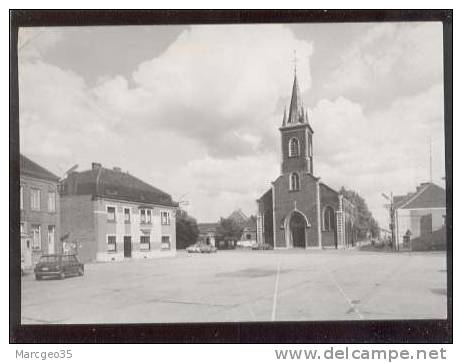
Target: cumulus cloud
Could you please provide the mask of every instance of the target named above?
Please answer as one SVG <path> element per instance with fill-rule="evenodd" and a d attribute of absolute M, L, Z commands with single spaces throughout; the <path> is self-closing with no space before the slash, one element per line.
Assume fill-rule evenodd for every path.
<path fill-rule="evenodd" d="M 232 159 L 220 159 L 208 156 L 203 159 L 198 159 L 188 162 L 179 172 L 179 179 L 188 181 L 188 189 L 186 198 L 190 201 L 192 214 L 199 213 L 203 207 L 204 201 L 207 201 L 207 206 L 210 210 L 210 215 L 226 217 L 233 210 L 241 208 L 248 213 L 256 213 L 256 200 L 271 187 L 270 182 L 278 175 L 279 169 L 277 156 L 273 154 L 263 154 L 255 156 L 242 156 Z"/>
<path fill-rule="evenodd" d="M 279 132 L 284 104 L 288 102 L 293 77 L 291 59 L 296 48 L 300 86 L 305 95 L 309 95 L 311 84 L 310 67 L 315 58 L 315 45 L 296 38 L 290 29 L 282 25 L 221 25 L 217 26 L 193 26 L 185 30 L 161 53 L 152 59 L 141 62 L 132 73 L 101 78 L 91 87 L 81 75 L 59 64 L 48 64 L 41 56 L 52 47 L 56 47 L 63 38 L 62 32 L 26 33 L 20 36 L 24 51 L 20 55 L 19 73 L 21 150 L 53 171 L 61 174 L 76 162 L 85 170 L 91 161 L 100 161 L 106 166 L 118 166 L 177 197 L 185 195 L 190 202 L 190 212 L 201 220 L 213 221 L 240 206 L 247 213 L 255 213 L 255 199 L 268 189 L 279 172 Z M 428 176 L 428 138 L 432 134 L 434 147 L 434 175 L 444 175 L 441 67 L 438 26 L 388 24 L 373 26 L 342 55 L 333 53 L 340 61 L 326 85 L 327 93 L 311 108 L 310 119 L 314 129 L 315 173 L 333 187 L 347 186 L 360 192 L 384 224 L 386 220 L 380 195 L 382 191 L 408 192 Z"/>
<path fill-rule="evenodd" d="M 396 193 L 407 193 L 420 183 L 429 179 L 429 148 L 432 141 L 433 155 L 433 172 L 437 184 L 445 174 L 444 163 L 443 102 L 443 91 L 442 84 L 435 85 L 413 96 L 399 97 L 386 109 L 367 111 L 358 103 L 341 97 L 331 100 L 324 99 L 318 102 L 312 113 L 312 121 L 315 132 L 315 158 L 318 162 L 315 166 L 317 173 L 337 188 L 343 185 L 356 190 L 364 196 L 383 224 L 386 219 L 385 210 L 381 207 L 382 203 L 380 193 L 392 190 Z"/>
<path fill-rule="evenodd" d="M 70 166 L 78 162 L 83 170 L 94 160 L 109 166 L 117 165 L 177 196 L 191 189 L 189 198 L 195 200 L 194 206 L 199 218 L 207 219 L 226 214 L 231 206 L 240 206 L 254 212 L 255 200 L 277 174 L 278 160 L 274 147 L 277 143 L 277 129 L 282 117 L 278 108 L 281 95 L 288 97 L 291 85 L 293 49 L 297 49 L 301 89 L 310 87 L 309 58 L 312 53 L 312 45 L 304 41 L 297 40 L 289 29 L 281 25 L 264 25 L 260 26 L 201 26 L 188 28 L 158 57 L 141 63 L 130 77 L 120 75 L 112 78 L 102 78 L 91 88 L 78 73 L 43 61 L 42 55 L 48 48 L 32 41 L 28 44 L 39 49 L 33 56 L 24 57 L 19 71 L 20 102 L 21 150 L 61 174 Z M 46 39 L 43 33 L 40 37 L 31 33 L 32 39 Z"/>
<path fill-rule="evenodd" d="M 18 35 L 18 58 L 19 62 L 41 58 L 43 54 L 59 42 L 63 37 L 62 33 L 57 28 L 19 28 Z"/>
<path fill-rule="evenodd" d="M 363 102 L 368 99 L 372 102 L 378 98 L 382 101 L 390 101 L 396 96 L 415 93 L 432 86 L 436 82 L 440 82 L 442 78 L 442 23 L 436 22 L 432 23 L 387 23 L 371 25 L 364 35 L 358 38 L 339 59 L 338 66 L 332 73 L 330 78 L 325 84 L 325 88 L 333 93 L 349 94 L 354 96 L 361 97 Z"/>
<path fill-rule="evenodd" d="M 124 116 L 138 121 L 141 125 L 172 130 L 207 146 L 211 154 L 223 157 L 233 157 L 252 153 L 259 149 L 262 131 L 274 126 L 271 122 L 280 97 L 288 93 L 292 76 L 290 62 L 296 48 L 300 62 L 299 70 L 302 90 L 310 86 L 309 58 L 312 53 L 312 44 L 296 39 L 289 29 L 281 25 L 240 26 L 196 26 L 184 31 L 179 37 L 161 56 L 141 64 L 129 80 L 119 77 L 106 81 L 94 90 L 98 99 L 114 117 Z"/>

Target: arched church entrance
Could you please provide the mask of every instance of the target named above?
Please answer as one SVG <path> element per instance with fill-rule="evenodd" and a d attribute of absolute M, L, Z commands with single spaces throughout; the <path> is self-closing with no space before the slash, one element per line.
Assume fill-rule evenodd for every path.
<path fill-rule="evenodd" d="M 306 221 L 303 215 L 298 212 L 294 212 L 291 217 L 289 225 L 292 239 L 292 244 L 294 248 L 306 248 L 306 227 L 307 229 Z"/>

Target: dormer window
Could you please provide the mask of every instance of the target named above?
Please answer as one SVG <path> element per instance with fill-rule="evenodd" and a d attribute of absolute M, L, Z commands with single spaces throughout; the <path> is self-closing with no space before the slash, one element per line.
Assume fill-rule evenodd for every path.
<path fill-rule="evenodd" d="M 300 155 L 300 149 L 299 140 L 296 138 L 294 137 L 290 139 L 289 144 L 289 157 L 295 157 Z"/>
<path fill-rule="evenodd" d="M 297 191 L 300 189 L 300 185 L 299 174 L 297 173 L 292 173 L 290 177 L 290 190 L 293 191 Z"/>

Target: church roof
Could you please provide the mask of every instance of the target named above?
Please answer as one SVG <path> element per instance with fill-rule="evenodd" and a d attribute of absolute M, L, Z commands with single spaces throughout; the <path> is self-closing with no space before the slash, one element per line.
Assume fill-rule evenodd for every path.
<path fill-rule="evenodd" d="M 284 108 L 284 112 L 281 130 L 283 128 L 294 127 L 308 127 L 311 133 L 313 133 L 313 129 L 309 123 L 308 116 L 308 109 L 303 106 L 303 103 L 298 82 L 296 71 L 295 70 L 290 105 L 289 110 L 287 115 L 287 107 Z"/>
<path fill-rule="evenodd" d="M 289 110 L 288 123 L 296 123 L 300 122 L 300 119 L 303 108 L 297 77 L 296 72 L 294 75 L 294 80 L 293 84 L 291 100 Z"/>
<path fill-rule="evenodd" d="M 299 86 L 296 72 L 295 71 L 292 92 L 289 110 L 288 116 L 286 116 L 286 110 L 284 111 L 283 126 L 292 126 L 292 125 L 308 123 L 308 111 L 304 108 Z"/>

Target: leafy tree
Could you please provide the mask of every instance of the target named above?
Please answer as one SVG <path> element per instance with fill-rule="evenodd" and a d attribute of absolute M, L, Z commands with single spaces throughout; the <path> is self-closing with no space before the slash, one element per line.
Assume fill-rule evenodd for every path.
<path fill-rule="evenodd" d="M 217 238 L 219 240 L 239 240 L 243 232 L 243 228 L 237 223 L 233 219 L 227 218 L 220 218 L 219 224 L 218 224 L 216 232 Z"/>
<path fill-rule="evenodd" d="M 379 226 L 377 222 L 374 218 L 372 214 L 369 210 L 367 204 L 363 198 L 356 192 L 352 190 L 348 190 L 342 186 L 340 192 L 343 196 L 354 204 L 356 209 L 357 214 L 357 218 L 354 225 L 358 232 L 358 238 L 361 239 L 366 237 L 368 232 L 370 232 L 372 237 L 378 237 L 379 233 Z"/>
<path fill-rule="evenodd" d="M 177 213 L 176 222 L 176 237 L 177 249 L 183 249 L 196 242 L 199 235 L 199 231 L 196 219 L 193 218 L 187 215 L 187 213 Z"/>

